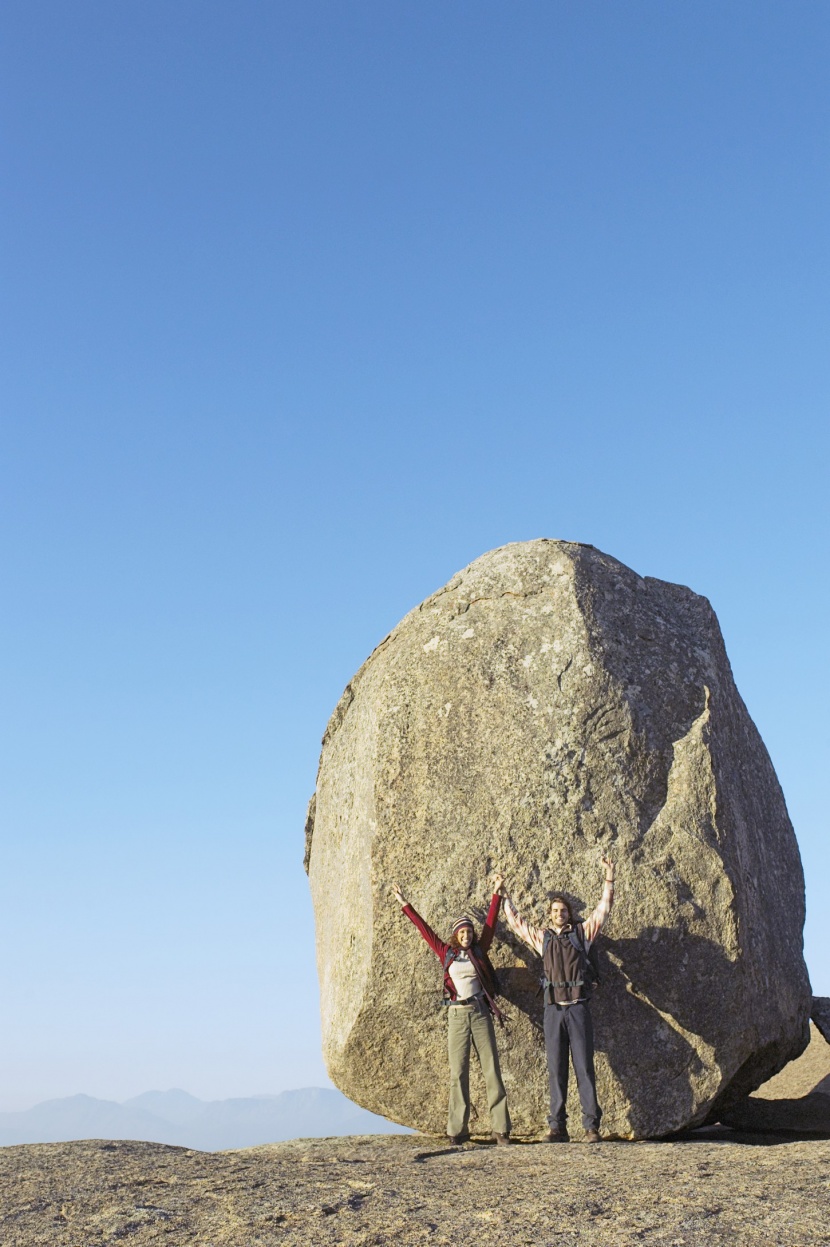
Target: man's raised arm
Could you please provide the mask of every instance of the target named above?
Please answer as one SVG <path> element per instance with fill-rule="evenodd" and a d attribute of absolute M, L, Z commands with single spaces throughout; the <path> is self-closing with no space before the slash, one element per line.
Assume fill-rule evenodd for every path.
<path fill-rule="evenodd" d="M 596 907 L 583 924 L 585 937 L 589 943 L 593 941 L 599 933 L 611 910 L 614 898 L 615 863 L 604 855 L 600 861 L 605 869 L 605 881 L 602 895 Z"/>
<path fill-rule="evenodd" d="M 494 891 L 499 892 L 503 897 L 503 911 L 509 927 L 518 938 L 530 948 L 538 954 L 542 955 L 544 933 L 542 929 L 529 924 L 518 912 L 505 890 L 503 877 L 499 873 L 494 880 Z"/>

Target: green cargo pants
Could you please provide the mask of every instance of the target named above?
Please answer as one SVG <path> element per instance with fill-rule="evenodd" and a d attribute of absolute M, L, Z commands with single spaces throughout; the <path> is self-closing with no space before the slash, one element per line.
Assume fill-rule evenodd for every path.
<path fill-rule="evenodd" d="M 448 1006 L 448 1051 L 450 1071 L 450 1083 L 447 1134 L 453 1137 L 467 1132 L 469 1117 L 469 1074 L 471 1045 L 475 1047 L 485 1082 L 492 1132 L 510 1134 L 510 1122 L 505 1091 L 501 1075 L 492 1017 L 486 1006 L 477 1002 L 466 1006 L 454 1005 Z"/>

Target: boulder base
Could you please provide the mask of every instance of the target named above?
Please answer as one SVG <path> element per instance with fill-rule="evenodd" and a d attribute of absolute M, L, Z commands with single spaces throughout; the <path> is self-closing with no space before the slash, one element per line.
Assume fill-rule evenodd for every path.
<path fill-rule="evenodd" d="M 801 949 L 805 890 L 797 845 L 770 759 L 735 686 L 716 618 L 707 600 L 680 586 L 642 577 L 590 546 L 538 539 L 484 554 L 415 610 L 380 644 L 348 686 L 328 724 L 306 830 L 308 870 L 315 911 L 325 1059 L 334 1083 L 360 1105 L 408 1126 L 441 1134 L 446 1124 L 447 1066 L 439 964 L 390 897 L 394 881 L 435 928 L 446 936 L 457 914 L 486 912 L 491 871 L 500 868 L 519 911 L 543 925 L 550 891 L 566 890 L 587 914 L 601 894 L 603 851 L 617 859 L 617 903 L 599 943 L 603 977 L 593 1002 L 599 1091 L 604 1133 L 628 1139 L 662 1135 L 719 1117 L 806 1047 L 811 996 Z M 501 925 L 493 951 L 512 1021 L 498 1036 L 515 1134 L 532 1136 L 546 1127 L 546 1080 L 537 959 Z M 473 1060 L 474 1133 L 489 1130 L 486 1102 Z M 580 1120 L 572 1095 L 571 1127 Z"/>

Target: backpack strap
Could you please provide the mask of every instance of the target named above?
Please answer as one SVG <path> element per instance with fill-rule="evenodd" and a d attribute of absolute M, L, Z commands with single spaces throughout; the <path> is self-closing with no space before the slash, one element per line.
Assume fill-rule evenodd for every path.
<path fill-rule="evenodd" d="M 458 950 L 451 946 L 447 947 L 443 960 L 442 994 L 442 1003 L 447 1006 L 453 1002 L 446 985 L 446 976 L 450 966 L 456 958 Z"/>
<path fill-rule="evenodd" d="M 482 991 L 492 1016 L 499 1022 L 500 1026 L 504 1027 L 508 1018 L 496 1003 L 495 997 L 499 989 L 495 971 L 487 955 L 477 942 L 471 950 L 483 969 L 493 978 L 489 989 L 479 969 L 478 974 Z"/>
<path fill-rule="evenodd" d="M 596 957 L 595 946 L 592 941 L 590 948 L 584 932 L 584 923 L 576 924 L 569 934 L 570 943 L 581 953 L 583 960 L 583 976 L 586 987 L 593 988 L 600 983 L 599 967 Z"/>
<path fill-rule="evenodd" d="M 549 997 L 549 991 L 551 984 L 547 977 L 544 967 L 545 959 L 550 947 L 553 936 L 553 932 L 547 927 L 543 933 L 542 956 L 543 968 L 543 972 L 539 979 L 540 988 L 536 995 L 543 995 L 543 999 L 547 1004 Z"/>

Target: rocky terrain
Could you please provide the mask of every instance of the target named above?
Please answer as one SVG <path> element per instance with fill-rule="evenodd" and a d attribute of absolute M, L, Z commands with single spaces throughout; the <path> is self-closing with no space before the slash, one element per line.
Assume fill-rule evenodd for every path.
<path fill-rule="evenodd" d="M 512 899 L 533 923 L 545 924 L 549 893 L 564 888 L 584 915 L 600 899 L 602 851 L 617 859 L 616 904 L 599 944 L 602 983 L 592 1005 L 597 1044 L 597 1082 L 606 1131 L 622 1139 L 652 1138 L 713 1120 L 797 1056 L 807 1043 L 810 988 L 802 954 L 804 883 L 797 845 L 771 761 L 734 683 L 716 616 L 707 600 L 682 586 L 643 577 L 589 545 L 541 540 L 510 545 L 483 555 L 413 611 L 382 642 L 347 686 L 326 730 L 306 831 L 306 856 L 315 914 L 324 1053 L 333 1082 L 356 1103 L 402 1124 L 437 1133 L 445 1126 L 446 1043 L 438 964 L 390 897 L 394 880 L 435 929 L 446 934 L 459 913 L 484 913 L 492 869 L 503 869 Z M 543 1128 L 546 1081 L 536 958 L 500 924 L 493 950 L 512 1023 L 498 1038 L 514 1132 L 530 1139 Z M 473 1121 L 487 1130 L 486 1102 L 473 1074 Z"/>
<path fill-rule="evenodd" d="M 94 1141 L 0 1148 L 0 1244 L 7 1247 L 106 1247 L 163 1244 L 167 1247 L 312 1247 L 339 1244 L 357 1247 L 429 1244 L 457 1247 L 470 1240 L 498 1247 L 649 1247 L 810 1247 L 830 1243 L 830 1136 L 812 1139 L 796 1133 L 743 1133 L 711 1126 L 665 1142 L 550 1145 L 538 1142 L 502 1147 L 475 1142 L 457 1150 L 426 1136 L 399 1135 L 307 1140 L 212 1154 L 147 1143 Z M 805 1096 L 830 1079 L 830 1047 L 814 1027 L 809 1050 L 758 1093 L 773 1105 L 772 1091 L 791 1099 Z"/>
<path fill-rule="evenodd" d="M 294 1142 L 214 1155 L 137 1142 L 34 1145 L 0 1150 L 0 1240 L 4 1247 L 92 1247 L 121 1244 L 208 1247 L 301 1247 L 438 1244 L 456 1247 L 471 1240 L 498 1247 L 620 1247 L 664 1244 L 668 1247 L 771 1247 L 809 1247 L 830 1242 L 830 1142 L 704 1132 L 691 1141 L 651 1143 L 604 1143 L 596 1146 L 521 1144 L 507 1148 L 469 1145 L 455 1151 L 418 1136 L 376 1136 Z"/>

